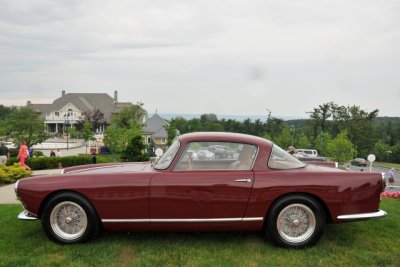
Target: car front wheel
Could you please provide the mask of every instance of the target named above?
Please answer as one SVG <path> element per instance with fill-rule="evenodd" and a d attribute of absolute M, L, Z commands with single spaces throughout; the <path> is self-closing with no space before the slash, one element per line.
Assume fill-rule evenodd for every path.
<path fill-rule="evenodd" d="M 266 223 L 264 231 L 271 239 L 273 243 L 279 246 L 298 248 L 308 247 L 314 245 L 321 238 L 325 225 L 324 214 L 323 210 L 317 201 L 310 197 L 302 195 L 291 195 L 279 199 L 271 208 L 267 216 Z"/>
<path fill-rule="evenodd" d="M 78 243 L 85 242 L 96 236 L 100 228 L 97 214 L 89 202 L 81 195 L 71 192 L 65 192 L 56 195 L 50 199 L 43 210 L 42 221 L 43 228 L 50 239 L 57 243 L 66 244 Z"/>

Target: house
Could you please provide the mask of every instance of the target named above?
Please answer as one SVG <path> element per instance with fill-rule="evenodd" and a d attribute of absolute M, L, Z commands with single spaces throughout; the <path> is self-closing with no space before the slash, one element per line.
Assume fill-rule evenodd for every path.
<path fill-rule="evenodd" d="M 46 128 L 46 132 L 53 133 L 65 132 L 65 129 L 75 126 L 84 120 L 85 114 L 89 114 L 98 110 L 103 113 L 104 117 L 97 126 L 97 129 L 92 129 L 97 133 L 102 134 L 111 120 L 112 115 L 119 112 L 123 107 L 131 107 L 134 105 L 130 102 L 118 102 L 118 92 L 114 91 L 114 98 L 105 93 L 67 93 L 63 90 L 60 98 L 56 99 L 52 104 L 34 104 L 29 101 L 27 103 L 27 107 L 31 107 L 41 113 L 41 118 L 44 120 Z M 147 117 L 147 114 L 144 119 L 144 121 Z"/>
<path fill-rule="evenodd" d="M 155 147 L 157 148 L 161 148 L 165 151 L 167 143 L 168 135 L 166 130 L 165 127 L 169 125 L 167 121 L 162 118 L 157 114 L 155 114 L 146 121 L 143 129 L 145 134 L 145 143 L 149 145 L 152 141 L 153 142 Z"/>

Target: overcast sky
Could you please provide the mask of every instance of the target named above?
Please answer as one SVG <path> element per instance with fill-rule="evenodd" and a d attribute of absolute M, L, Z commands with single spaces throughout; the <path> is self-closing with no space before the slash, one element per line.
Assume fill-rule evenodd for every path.
<path fill-rule="evenodd" d="M 340 105 L 358 105 L 368 111 L 380 109 L 380 116 L 400 116 L 400 0 L 303 0 L 299 1 L 261 0 L 194 1 L 190 0 L 91 1 L 87 0 L 0 0 L 0 105 L 25 105 L 27 100 L 37 103 L 50 103 L 61 95 L 62 89 L 67 92 L 107 93 L 112 96 L 115 89 L 119 91 L 119 101 L 143 102 L 148 112 L 201 114 L 208 112 L 219 114 L 262 115 L 271 110 L 273 116 L 303 116 L 319 104 L 333 101 Z"/>

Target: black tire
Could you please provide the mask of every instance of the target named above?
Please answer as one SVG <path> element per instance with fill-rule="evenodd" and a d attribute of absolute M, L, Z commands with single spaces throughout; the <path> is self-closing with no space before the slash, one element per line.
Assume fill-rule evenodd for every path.
<path fill-rule="evenodd" d="M 299 195 L 291 195 L 283 197 L 275 202 L 270 209 L 266 218 L 266 222 L 264 228 L 264 232 L 271 240 L 275 245 L 280 246 L 294 248 L 302 248 L 312 246 L 318 242 L 323 233 L 325 225 L 325 218 L 324 211 L 318 202 L 309 196 L 297 194 Z"/>
<path fill-rule="evenodd" d="M 42 225 L 49 239 L 57 243 L 64 244 L 83 243 L 95 237 L 98 233 L 100 229 L 100 224 L 97 213 L 87 199 L 77 193 L 71 192 L 62 192 L 52 197 L 46 204 L 43 210 L 43 213 L 41 217 Z M 61 215 L 63 216 L 60 220 Z"/>

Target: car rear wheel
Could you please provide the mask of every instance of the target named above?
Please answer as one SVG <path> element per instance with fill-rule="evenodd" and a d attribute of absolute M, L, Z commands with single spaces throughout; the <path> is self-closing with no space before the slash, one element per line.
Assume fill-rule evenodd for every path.
<path fill-rule="evenodd" d="M 67 244 L 85 242 L 96 236 L 99 231 L 100 227 L 98 216 L 90 203 L 81 195 L 71 192 L 63 192 L 52 197 L 48 202 L 43 210 L 42 221 L 43 228 L 50 239 L 58 243 Z"/>
<path fill-rule="evenodd" d="M 273 243 L 279 246 L 298 248 L 308 247 L 314 245 L 321 238 L 325 225 L 324 214 L 323 210 L 317 201 L 310 197 L 303 195 L 291 195 L 279 199 L 271 208 L 267 216 L 264 232 L 271 238 Z"/>

